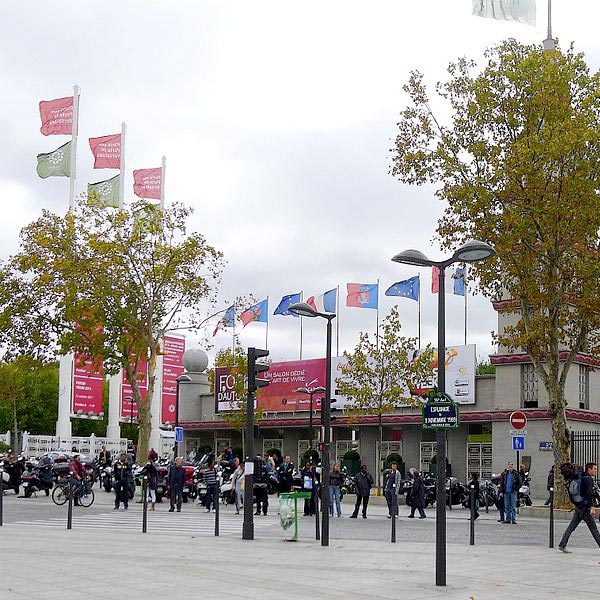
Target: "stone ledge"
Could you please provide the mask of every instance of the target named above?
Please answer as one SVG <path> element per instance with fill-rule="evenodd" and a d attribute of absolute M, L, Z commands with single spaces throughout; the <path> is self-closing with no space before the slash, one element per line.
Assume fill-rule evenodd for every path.
<path fill-rule="evenodd" d="M 537 506 L 528 506 L 520 507 L 519 511 L 519 515 L 525 517 L 543 518 L 549 520 L 549 516 L 550 510 L 548 506 Z M 570 521 L 573 515 L 573 512 L 569 510 L 554 508 L 554 517 L 555 521 Z"/>

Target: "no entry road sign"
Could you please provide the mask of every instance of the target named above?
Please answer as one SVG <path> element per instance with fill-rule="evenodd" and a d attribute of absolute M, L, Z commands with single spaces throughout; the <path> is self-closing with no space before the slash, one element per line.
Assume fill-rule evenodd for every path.
<path fill-rule="evenodd" d="M 527 418 L 525 414 L 521 411 L 514 411 L 510 416 L 510 424 L 514 429 L 519 430 L 524 429 L 527 423 Z"/>

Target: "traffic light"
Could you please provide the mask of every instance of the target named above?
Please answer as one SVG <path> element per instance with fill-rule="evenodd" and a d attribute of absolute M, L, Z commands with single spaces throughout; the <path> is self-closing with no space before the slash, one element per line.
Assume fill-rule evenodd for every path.
<path fill-rule="evenodd" d="M 269 370 L 269 364 L 258 363 L 255 361 L 259 358 L 269 356 L 269 350 L 258 349 L 252 347 L 248 349 L 248 392 L 254 394 L 258 389 L 269 385 L 268 380 L 256 377 L 258 375 Z"/>
<path fill-rule="evenodd" d="M 328 399 L 324 397 L 321 400 L 321 422 L 323 426 L 330 426 L 331 422 L 332 421 L 337 419 L 337 417 L 332 415 L 333 412 L 339 410 L 331 405 L 337 402 L 337 399 L 333 398 Z"/>

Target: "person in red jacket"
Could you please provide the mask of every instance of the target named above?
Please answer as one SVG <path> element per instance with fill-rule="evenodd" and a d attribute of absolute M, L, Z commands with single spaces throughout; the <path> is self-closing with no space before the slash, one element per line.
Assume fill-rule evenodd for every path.
<path fill-rule="evenodd" d="M 72 484 L 74 488 L 74 502 L 75 506 L 81 506 L 79 498 L 80 493 L 87 475 L 84 465 L 81 462 L 81 456 L 75 453 L 73 462 L 70 464 L 70 468 L 72 480 Z"/>

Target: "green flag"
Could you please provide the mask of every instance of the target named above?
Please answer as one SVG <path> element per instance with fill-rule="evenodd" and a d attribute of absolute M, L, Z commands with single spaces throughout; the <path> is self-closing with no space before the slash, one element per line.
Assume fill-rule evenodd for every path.
<path fill-rule="evenodd" d="M 119 207 L 119 185 L 120 175 L 118 175 L 108 180 L 101 181 L 92 184 L 88 184 L 88 201 L 91 203 L 96 204 L 102 207 Z"/>
<path fill-rule="evenodd" d="M 37 173 L 41 178 L 45 178 L 53 176 L 59 176 L 70 177 L 71 147 L 71 141 L 51 152 L 37 155 Z"/>

